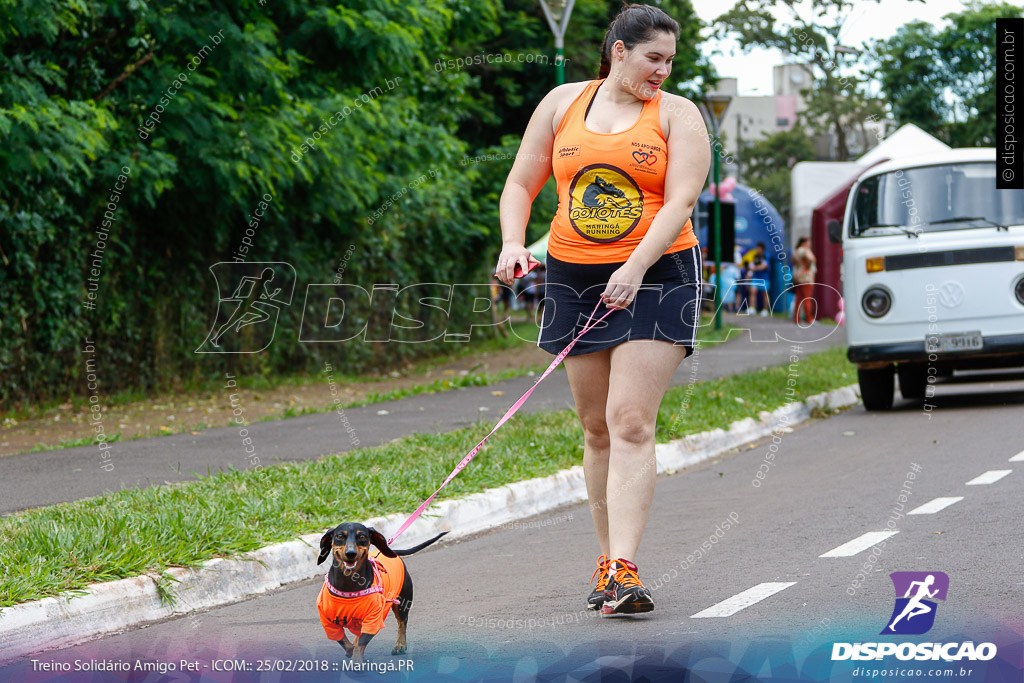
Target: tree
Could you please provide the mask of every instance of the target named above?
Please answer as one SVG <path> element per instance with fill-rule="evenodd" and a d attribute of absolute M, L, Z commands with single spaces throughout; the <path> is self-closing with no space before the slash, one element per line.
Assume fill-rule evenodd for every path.
<path fill-rule="evenodd" d="M 453 24 L 448 46 L 439 57 L 442 63 L 467 63 L 463 69 L 439 71 L 440 78 L 457 78 L 474 92 L 474 98 L 460 114 L 458 133 L 473 151 L 468 153 L 473 170 L 479 173 L 474 182 L 479 218 L 488 225 L 498 227 L 498 200 L 523 133 L 536 106 L 555 85 L 553 40 L 538 0 L 504 0 L 481 28 Z M 576 0 L 565 39 L 566 77 L 568 82 L 596 79 L 600 63 L 600 49 L 607 29 L 622 5 L 601 0 Z M 713 68 L 699 48 L 703 25 L 689 0 L 664 0 L 654 3 L 679 23 L 681 28 L 672 73 L 665 88 L 695 100 L 716 80 Z M 536 198 L 527 231 L 527 245 L 546 233 L 558 202 L 553 177 Z M 497 258 L 498 242 L 492 254 Z M 467 15 L 463 15 L 465 21 L 474 21 Z"/>
<path fill-rule="evenodd" d="M 445 347 L 443 337 L 416 344 L 299 344 L 304 284 L 330 282 L 342 255 L 355 247 L 345 269 L 345 283 L 486 282 L 500 241 L 496 202 L 512 156 L 490 164 L 461 162 L 476 155 L 513 149 L 531 112 L 555 80 L 550 36 L 536 0 L 243 0 L 233 3 L 187 0 L 172 5 L 131 0 L 21 1 L 0 2 L 0 310 L 0 404 L 87 394 L 82 349 L 85 338 L 103 353 L 102 391 L 168 389 L 223 375 L 225 369 L 252 375 L 320 370 L 325 359 L 377 370 Z M 264 354 L 196 357 L 194 352 L 209 331 L 218 293 L 208 268 L 237 256 L 247 261 L 286 261 L 294 266 L 301 284 L 294 303 L 283 311 L 274 343 Z M 613 6 L 600 0 L 579 0 L 567 44 L 569 78 L 593 78 Z M 683 28 L 675 78 L 696 79 L 709 70 L 696 49 L 699 28 L 688 0 L 664 0 Z M 436 323 L 440 309 L 415 300 L 398 314 Z M 356 329 L 380 311 L 354 304 L 344 319 Z M 265 196 L 271 196 L 252 237 L 253 212 Z M 551 218 L 538 211 L 530 228 L 537 234 Z M 516 59 L 520 55 L 550 55 L 549 64 Z M 99 281 L 98 300 L 89 302 L 90 278 Z M 448 68 L 454 58 L 472 58 L 468 67 Z M 452 308 L 453 323 L 470 314 Z M 475 59 L 499 54 L 501 62 Z M 253 246 L 239 255 L 245 237 Z"/>
<path fill-rule="evenodd" d="M 461 114 L 459 134 L 477 151 L 500 143 L 504 135 L 521 135 L 538 103 L 556 85 L 553 41 L 538 0 L 506 0 L 496 9 L 491 31 L 478 27 L 473 31 L 454 26 L 452 39 L 438 61 L 456 63 L 458 59 L 469 64 L 458 71 L 476 86 L 479 99 Z M 607 28 L 622 5 L 604 0 L 576 0 L 565 39 L 566 77 L 568 82 L 590 80 L 597 77 L 600 61 L 600 50 Z M 697 98 L 715 77 L 712 66 L 700 51 L 702 23 L 689 0 L 665 0 L 655 3 L 680 24 L 681 31 L 672 73 L 666 87 L 691 99 Z M 456 73 L 445 68 L 440 75 Z"/>
<path fill-rule="evenodd" d="M 772 0 L 740 0 L 735 6 L 716 20 L 719 37 L 734 36 L 744 50 L 756 47 L 775 48 L 804 62 L 813 81 L 813 88 L 801 91 L 808 107 L 803 115 L 811 131 L 834 135 L 836 160 L 845 161 L 850 156 L 847 139 L 851 130 L 863 126 L 864 119 L 882 112 L 881 104 L 866 95 L 866 80 L 849 72 L 856 60 L 837 56 L 838 36 L 852 3 L 847 0 L 811 0 L 809 4 L 810 18 L 801 17 L 793 3 L 776 3 Z M 785 25 L 778 24 L 770 9 L 787 7 L 792 17 Z"/>
<path fill-rule="evenodd" d="M 871 55 L 876 64 L 874 72 L 890 104 L 893 116 L 899 124 L 914 123 L 954 147 L 987 146 L 994 144 L 996 109 L 995 82 L 996 64 L 994 31 L 996 18 L 1024 16 L 1020 7 L 1006 3 L 993 4 L 973 3 L 963 11 L 944 16 L 950 24 L 939 31 L 925 22 L 913 22 L 904 26 L 891 38 L 871 44 Z"/>
<path fill-rule="evenodd" d="M 102 390 L 168 388 L 242 366 L 248 373 L 316 371 L 326 356 L 377 367 L 444 344 L 391 344 L 383 358 L 380 344 L 314 345 L 296 341 L 303 296 L 283 312 L 275 344 L 261 357 L 196 356 L 193 352 L 208 332 L 217 292 L 207 268 L 236 254 L 261 197 L 272 196 L 244 261 L 289 261 L 303 282 L 329 282 L 341 254 L 355 244 L 346 283 L 483 282 L 489 264 L 470 257 L 496 241 L 496 228 L 480 221 L 474 211 L 473 172 L 456 172 L 468 146 L 456 134 L 459 113 L 471 107 L 475 94 L 463 79 L 433 79 L 431 57 L 445 51 L 453 31 L 496 33 L 497 0 L 464 0 L 458 7 L 484 20 L 466 24 L 447 0 L 348 2 L 277 0 L 222 4 L 193 0 L 169 7 L 131 1 L 84 0 L 75 4 L 15 2 L 0 6 L 0 230 L 0 402 L 86 393 L 81 349 L 87 337 L 103 354 Z M 101 283 L 94 309 L 88 307 L 89 277 Z M 366 321 L 368 310 L 351 310 L 348 318 Z M 430 182 L 412 184 L 432 170 Z M 387 207 L 377 221 L 366 218 Z"/>
<path fill-rule="evenodd" d="M 762 138 L 744 147 L 743 155 L 745 183 L 751 187 L 755 188 L 777 208 L 785 224 L 790 224 L 791 188 L 791 167 L 799 161 L 812 160 L 816 157 L 813 141 L 801 125 L 797 124 L 791 130 L 779 132 Z"/>

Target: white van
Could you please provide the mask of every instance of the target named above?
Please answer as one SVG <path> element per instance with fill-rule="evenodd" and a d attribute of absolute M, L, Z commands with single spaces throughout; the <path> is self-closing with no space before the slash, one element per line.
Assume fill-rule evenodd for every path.
<path fill-rule="evenodd" d="M 832 220 L 828 226 L 829 240 L 843 243 L 843 280 L 849 360 L 857 365 L 861 395 L 867 410 L 888 410 L 893 404 L 894 374 L 898 374 L 901 394 L 907 399 L 920 400 L 933 395 L 935 379 L 961 369 L 1016 367 L 1024 366 L 1024 190 L 996 190 L 996 151 L 987 149 L 959 149 L 885 162 L 863 172 L 850 191 L 843 226 Z"/>

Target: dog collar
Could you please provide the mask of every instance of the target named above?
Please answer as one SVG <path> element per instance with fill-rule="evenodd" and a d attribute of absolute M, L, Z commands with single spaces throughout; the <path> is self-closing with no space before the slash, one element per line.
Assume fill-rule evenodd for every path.
<path fill-rule="evenodd" d="M 373 569 L 373 585 L 369 588 L 358 591 L 339 591 L 330 584 L 329 579 L 329 572 L 325 576 L 325 586 L 332 595 L 342 598 L 357 598 L 384 591 L 378 575 L 376 562 L 370 559 L 370 562 Z"/>

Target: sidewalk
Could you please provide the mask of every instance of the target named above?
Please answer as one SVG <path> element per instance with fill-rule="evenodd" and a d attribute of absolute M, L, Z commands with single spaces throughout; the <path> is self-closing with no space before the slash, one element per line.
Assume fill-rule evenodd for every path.
<path fill-rule="evenodd" d="M 496 421 L 508 407 L 534 383 L 536 377 L 519 377 L 491 385 L 423 395 L 358 408 L 235 427 L 216 428 L 202 432 L 114 443 L 109 452 L 113 469 L 104 472 L 96 445 L 0 458 L 0 481 L 4 482 L 0 514 L 76 500 L 123 488 L 193 480 L 192 470 L 203 475 L 233 466 L 238 469 L 255 467 L 254 455 L 264 467 L 286 461 L 308 460 L 358 447 L 375 446 L 415 432 L 446 432 L 465 427 L 477 421 Z M 805 354 L 845 344 L 845 330 L 821 324 L 803 331 L 784 319 L 726 315 L 728 322 L 747 331 L 735 330 L 726 343 L 709 344 L 681 364 L 673 378 L 672 385 L 685 385 L 786 363 L 792 342 L 799 343 Z M 572 397 L 564 372 L 556 372 L 538 387 L 521 411 L 536 412 L 573 408 Z"/>

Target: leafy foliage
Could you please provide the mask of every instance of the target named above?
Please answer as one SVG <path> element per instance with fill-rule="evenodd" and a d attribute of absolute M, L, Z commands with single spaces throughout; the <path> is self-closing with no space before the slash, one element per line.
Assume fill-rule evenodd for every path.
<path fill-rule="evenodd" d="M 227 369 L 246 374 L 313 370 L 329 358 L 365 368 L 380 368 L 435 351 L 443 341 L 417 344 L 299 344 L 297 335 L 306 283 L 329 283 L 347 251 L 343 281 L 369 288 L 374 282 L 485 282 L 500 243 L 497 201 L 521 133 L 536 103 L 555 84 L 551 36 L 535 0 L 426 0 L 414 4 L 391 0 L 247 0 L 228 4 L 191 0 L 169 6 L 132 0 L 2 0 L 0 12 L 0 201 L 0 404 L 87 393 L 82 349 L 88 339 L 97 350 L 101 395 L 122 388 L 174 388 L 177 382 L 221 376 Z M 273 347 L 256 356 L 195 355 L 210 328 L 217 294 L 208 266 L 236 256 L 260 200 L 270 195 L 245 261 L 287 261 L 298 271 L 296 301 L 284 310 Z M 594 78 L 601 38 L 616 8 L 599 0 L 579 1 L 566 47 L 569 79 Z M 686 81 L 711 74 L 698 58 L 699 27 L 688 0 L 662 2 L 685 28 L 676 74 Z M 541 236 L 555 206 L 553 185 L 540 197 L 529 234 Z M 455 69 L 435 68 L 452 58 L 496 54 L 502 59 Z M 372 313 L 355 307 L 345 315 L 357 326 Z M 505 156 L 501 162 L 463 164 L 469 156 Z"/>
<path fill-rule="evenodd" d="M 790 223 L 791 194 L 791 170 L 793 165 L 800 161 L 812 160 L 816 157 L 812 139 L 802 125 L 798 124 L 791 129 L 763 137 L 748 145 L 743 149 L 744 169 L 744 182 L 759 191 L 778 209 L 785 225 Z"/>
<path fill-rule="evenodd" d="M 791 3 L 784 3 L 793 16 L 784 24 L 777 23 L 770 10 L 779 4 L 769 0 L 742 0 L 716 20 L 719 35 L 732 35 L 745 50 L 757 46 L 777 49 L 806 63 L 814 86 L 801 91 L 808 109 L 801 113 L 801 119 L 813 134 L 833 134 L 835 142 L 834 158 L 838 161 L 847 161 L 850 155 L 847 142 L 851 129 L 859 127 L 863 131 L 864 120 L 882 113 L 882 103 L 867 95 L 867 79 L 854 74 L 851 69 L 855 62 L 837 49 L 840 30 L 853 4 L 848 0 L 811 0 L 800 14 Z"/>
<path fill-rule="evenodd" d="M 949 25 L 939 31 L 925 22 L 913 22 L 902 27 L 891 39 L 874 42 L 871 52 L 876 64 L 875 73 L 890 101 L 893 116 L 899 124 L 913 123 L 954 147 L 989 146 L 994 145 L 994 138 L 997 100 L 995 94 L 996 73 L 995 24 L 997 18 L 1022 17 L 1024 12 L 1019 6 L 1007 3 L 972 3 L 963 11 L 946 15 Z"/>

